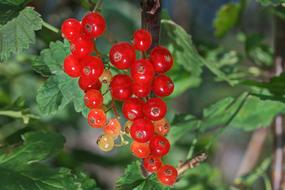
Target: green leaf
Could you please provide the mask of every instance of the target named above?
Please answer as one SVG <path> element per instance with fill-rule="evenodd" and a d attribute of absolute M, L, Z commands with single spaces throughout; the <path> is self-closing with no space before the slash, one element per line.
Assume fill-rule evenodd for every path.
<path fill-rule="evenodd" d="M 285 0 L 257 0 L 257 3 L 258 1 L 261 5 L 266 6 L 273 5 L 277 5 L 285 3 Z"/>
<path fill-rule="evenodd" d="M 11 151 L 9 151 L 1 149 L 0 156 L 0 172 L 1 178 L 0 182 L 1 190 L 21 189 L 22 190 L 36 190 L 40 189 L 51 190 L 63 190 L 67 189 L 72 190 L 77 190 L 94 189 L 96 185 L 93 181 L 83 174 L 76 175 L 72 174 L 70 170 L 64 168 L 54 169 L 38 162 L 45 160 L 59 152 L 63 148 L 64 140 L 63 136 L 55 133 L 39 132 L 31 132 L 23 135 L 24 144 Z M 81 184 L 88 181 L 88 185 Z M 89 187 L 84 189 L 83 187 Z"/>
<path fill-rule="evenodd" d="M 216 17 L 214 21 L 215 35 L 218 37 L 222 37 L 230 30 L 236 25 L 239 19 L 240 11 L 241 11 L 241 7 L 239 3 L 234 3 L 230 2 L 221 6 L 217 13 Z"/>
<path fill-rule="evenodd" d="M 0 27 L 0 61 L 4 61 L 8 59 L 11 55 L 12 53 L 17 54 L 29 48 L 30 44 L 35 43 L 35 31 L 40 30 L 42 26 L 42 20 L 39 14 L 30 7 L 28 7 L 21 11 L 17 17 L 10 21 L 6 24 Z"/>

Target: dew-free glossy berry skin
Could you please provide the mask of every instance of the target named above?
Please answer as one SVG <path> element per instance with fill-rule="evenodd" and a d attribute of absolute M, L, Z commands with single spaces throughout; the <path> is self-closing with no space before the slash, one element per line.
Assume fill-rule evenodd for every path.
<path fill-rule="evenodd" d="M 169 151 L 170 147 L 170 143 L 169 142 L 164 136 L 157 135 L 153 136 L 150 140 L 150 144 L 149 142 L 151 153 L 153 156 L 162 157 L 166 155 Z"/>
<path fill-rule="evenodd" d="M 134 63 L 136 59 L 136 55 L 135 50 L 132 45 L 127 42 L 120 42 L 118 43 L 113 45 L 111 49 L 110 48 L 109 56 L 111 64 L 115 66 L 116 68 L 121 69 L 127 69 Z"/>
<path fill-rule="evenodd" d="M 114 147 L 114 141 L 112 136 L 105 134 L 103 135 L 102 135 L 98 138 L 97 142 L 98 146 L 100 149 L 101 150 L 105 152 L 111 151 Z"/>
<path fill-rule="evenodd" d="M 81 67 L 79 61 L 72 55 L 67 56 L 64 60 L 64 72 L 68 75 L 73 78 L 79 77 L 81 73 Z"/>
<path fill-rule="evenodd" d="M 143 110 L 145 117 L 153 121 L 156 121 L 161 119 L 165 117 L 167 110 L 167 106 L 164 101 L 159 98 L 151 98 L 144 104 L 143 109 Z"/>
<path fill-rule="evenodd" d="M 153 122 L 155 133 L 159 135 L 164 136 L 167 134 L 168 134 L 168 133 L 170 129 L 170 125 L 168 121 L 164 118 L 163 119 L 156 121 Z"/>
<path fill-rule="evenodd" d="M 85 33 L 91 37 L 96 38 L 102 35 L 106 29 L 106 22 L 103 16 L 101 15 L 97 12 L 89 12 L 83 17 L 82 22 L 82 26 Z"/>
<path fill-rule="evenodd" d="M 135 63 L 131 65 L 131 76 L 136 83 L 143 84 L 150 84 L 153 79 L 155 73 L 154 70 L 153 66 L 150 61 L 149 61 L 145 59 L 141 59 L 136 61 L 135 62 Z"/>
<path fill-rule="evenodd" d="M 73 55 L 77 58 L 80 59 L 90 54 L 93 50 L 93 43 L 90 39 L 83 36 L 80 36 L 72 41 L 70 45 L 70 49 L 72 54 Z"/>
<path fill-rule="evenodd" d="M 161 74 L 154 78 L 152 89 L 155 94 L 156 95 L 162 97 L 169 96 L 174 90 L 174 84 L 170 77 L 167 76 L 163 74 Z"/>
<path fill-rule="evenodd" d="M 150 54 L 150 59 L 153 65 L 155 71 L 159 73 L 163 73 L 169 71 L 173 65 L 173 58 L 171 54 L 166 47 L 158 46 L 154 48 L 153 49 Z"/>
<path fill-rule="evenodd" d="M 151 90 L 151 84 L 143 84 L 133 83 L 132 86 L 132 93 L 139 98 L 143 98 L 148 96 L 150 94 Z"/>
<path fill-rule="evenodd" d="M 178 174 L 177 169 L 170 165 L 165 165 L 163 166 L 158 170 L 157 175 L 158 180 L 163 184 L 167 186 L 171 186 L 174 185 L 177 179 Z"/>
<path fill-rule="evenodd" d="M 162 164 L 162 162 L 160 158 L 158 157 L 152 156 L 152 155 L 148 157 L 143 159 L 143 165 L 146 171 L 147 170 L 149 172 L 156 172 L 161 168 Z"/>
<path fill-rule="evenodd" d="M 142 107 L 144 103 L 143 101 L 137 98 L 129 98 L 128 100 L 124 101 L 122 108 L 122 111 L 126 119 L 127 118 L 128 120 L 132 120 L 136 119 L 141 118 L 145 115 L 143 115 Z"/>
<path fill-rule="evenodd" d="M 104 130 L 103 128 L 105 134 L 111 135 L 113 138 L 117 138 L 120 134 L 121 129 L 121 125 L 119 121 L 117 120 L 119 119 L 113 118 L 109 120 L 108 124 L 104 126 Z"/>
<path fill-rule="evenodd" d="M 99 78 L 100 81 L 105 84 L 110 84 L 112 78 L 112 74 L 110 70 L 105 69 Z"/>
<path fill-rule="evenodd" d="M 133 139 L 138 142 L 145 143 L 147 142 L 153 137 L 154 133 L 154 127 L 152 123 L 149 120 L 141 118 L 139 119 L 134 120 L 132 125 L 130 129 L 130 134 Z"/>
<path fill-rule="evenodd" d="M 102 86 L 101 81 L 100 83 L 99 79 L 90 79 L 90 78 L 85 76 L 81 76 L 78 81 L 78 84 L 81 89 L 86 92 L 87 90 L 92 89 L 100 90 Z"/>
<path fill-rule="evenodd" d="M 149 144 L 147 143 L 141 143 L 136 141 L 132 141 L 134 142 L 131 145 L 131 150 L 134 156 L 138 157 L 139 158 L 146 158 L 148 157 L 150 153 Z"/>
<path fill-rule="evenodd" d="M 91 109 L 88 115 L 88 123 L 91 127 L 95 128 L 99 128 L 104 126 L 105 125 L 107 120 L 105 112 L 101 109 L 95 108 L 96 109 Z"/>
<path fill-rule="evenodd" d="M 111 81 L 110 86 L 110 91 L 113 98 L 117 100 L 125 100 L 129 98 L 132 94 L 132 90 L 131 88 L 132 84 L 132 80 L 131 79 L 128 75 L 124 74 L 119 74 L 115 76 L 114 76 Z"/>
<path fill-rule="evenodd" d="M 79 37 L 81 32 L 82 28 L 80 21 L 77 21 L 79 20 L 73 18 L 69 18 L 64 21 L 61 27 L 61 29 L 63 37 L 70 41 L 72 41 Z"/>
<path fill-rule="evenodd" d="M 90 78 L 92 80 L 100 79 L 99 78 L 101 74 L 102 74 L 104 69 L 104 65 L 101 59 L 97 57 L 93 56 L 88 56 L 81 60 L 81 65 L 82 67 L 81 72 L 81 76 L 84 76 Z"/>
<path fill-rule="evenodd" d="M 152 41 L 152 37 L 150 33 L 150 32 L 146 31 L 148 30 L 142 29 L 140 29 L 134 32 L 134 37 L 133 44 L 135 49 L 141 51 L 145 51 L 149 49 L 151 45 Z"/>
<path fill-rule="evenodd" d="M 84 96 L 84 102 L 87 107 L 91 109 L 96 108 L 98 108 L 102 106 L 103 102 L 103 97 L 100 91 L 95 89 L 91 89 L 87 91 Z"/>

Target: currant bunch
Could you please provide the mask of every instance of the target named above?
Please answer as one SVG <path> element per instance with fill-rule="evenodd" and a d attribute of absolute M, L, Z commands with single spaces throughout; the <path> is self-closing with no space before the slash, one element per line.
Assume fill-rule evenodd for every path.
<path fill-rule="evenodd" d="M 163 164 L 162 159 L 170 151 L 170 144 L 166 136 L 170 129 L 170 126 L 166 118 L 167 105 L 161 98 L 171 95 L 174 89 L 174 83 L 166 73 L 173 67 L 173 58 L 168 49 L 162 46 L 156 46 L 150 51 L 152 40 L 151 34 L 146 29 L 140 29 L 134 32 L 132 43 L 126 42 L 120 42 L 113 45 L 110 50 L 109 55 L 109 59 L 112 66 L 119 70 L 124 70 L 123 74 L 111 75 L 109 63 L 104 63 L 95 45 L 96 39 L 102 35 L 106 29 L 106 23 L 104 18 L 99 12 L 88 12 L 81 21 L 71 18 L 64 21 L 61 28 L 63 37 L 67 39 L 70 43 L 71 54 L 66 57 L 64 61 L 63 68 L 66 74 L 73 78 L 78 78 L 78 84 L 84 93 L 84 103 L 90 110 L 87 117 L 88 123 L 92 128 L 102 128 L 103 134 L 98 138 L 97 143 L 99 147 L 102 151 L 111 151 L 114 147 L 128 144 L 124 139 L 124 135 L 131 137 L 133 141 L 131 144 L 131 150 L 134 156 L 142 159 L 145 170 L 151 173 L 156 173 L 159 181 L 165 185 L 171 186 L 175 183 L 177 176 L 177 170 L 172 166 Z M 120 118 L 114 103 L 114 101 L 122 101 L 122 113 L 127 121 L 123 130 L 119 120 Z M 112 98 L 111 105 L 104 104 L 104 96 L 107 92 L 102 93 L 102 85 L 107 85 Z M 105 113 L 112 109 L 116 117 L 108 119 Z M 118 145 L 118 137 L 122 137 L 120 139 Z"/>

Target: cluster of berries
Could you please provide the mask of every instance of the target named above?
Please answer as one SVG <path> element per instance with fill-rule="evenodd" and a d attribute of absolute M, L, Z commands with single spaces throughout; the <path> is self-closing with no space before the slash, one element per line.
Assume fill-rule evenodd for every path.
<path fill-rule="evenodd" d="M 120 136 L 127 134 L 134 140 L 131 145 L 131 150 L 136 157 L 143 159 L 143 165 L 146 171 L 151 172 L 156 172 L 159 180 L 162 184 L 172 186 L 175 182 L 178 174 L 176 169 L 170 165 L 164 165 L 161 160 L 169 151 L 171 145 L 165 136 L 169 132 L 170 126 L 168 122 L 165 118 L 167 111 L 167 104 L 160 98 L 168 96 L 173 92 L 174 88 L 173 81 L 165 73 L 170 70 L 173 65 L 173 59 L 171 54 L 165 47 L 159 46 L 153 48 L 147 57 L 147 53 L 152 43 L 152 36 L 147 30 L 141 29 L 135 32 L 133 38 L 133 43 L 124 42 L 120 42 L 113 45 L 109 53 L 109 58 L 112 65 L 119 70 L 124 70 L 126 74 L 118 74 L 113 77 L 108 67 L 106 69 L 100 55 L 94 56 L 91 55 L 94 50 L 94 40 L 103 34 L 106 28 L 106 23 L 104 18 L 98 12 L 90 12 L 83 18 L 81 22 L 75 19 L 67 19 L 62 25 L 62 34 L 70 43 L 71 54 L 64 59 L 64 71 L 71 77 L 75 78 L 79 77 L 78 83 L 81 89 L 85 92 L 84 99 L 84 103 L 90 110 L 88 116 L 88 123 L 91 127 L 98 128 L 103 128 L 104 134 L 100 136 L 97 142 L 100 149 L 104 151 L 111 151 L 115 145 L 115 140 Z M 106 116 L 106 110 L 103 102 L 104 98 L 100 90 L 103 83 L 108 85 L 113 100 L 123 101 L 122 112 L 127 121 L 123 132 L 117 116 L 108 120 Z M 140 51 L 141 59 L 136 58 Z"/>

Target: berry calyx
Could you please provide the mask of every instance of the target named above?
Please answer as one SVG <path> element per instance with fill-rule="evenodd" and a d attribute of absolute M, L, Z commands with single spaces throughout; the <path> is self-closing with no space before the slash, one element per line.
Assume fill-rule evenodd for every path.
<path fill-rule="evenodd" d="M 152 155 L 148 157 L 143 159 L 143 165 L 146 171 L 147 170 L 149 172 L 156 172 L 161 168 L 162 164 L 162 162 L 160 158 L 158 157 L 152 156 Z"/>
<path fill-rule="evenodd" d="M 128 75 L 124 74 L 119 74 L 115 76 L 114 76 L 111 81 L 110 86 L 110 91 L 113 98 L 117 100 L 125 100 L 129 98 L 131 96 L 132 92 L 131 85 L 132 87 L 132 81 L 130 77 Z"/>
<path fill-rule="evenodd" d="M 72 55 L 73 55 L 77 58 L 79 58 L 79 59 L 91 54 L 91 53 L 93 50 L 93 42 L 89 39 L 83 36 L 81 36 L 75 39 L 71 42 L 70 48 Z"/>
<path fill-rule="evenodd" d="M 91 89 L 87 91 L 84 96 L 84 102 L 87 107 L 91 109 L 96 108 L 98 108 L 102 106 L 103 102 L 103 97 L 100 91 L 95 89 Z"/>
<path fill-rule="evenodd" d="M 96 109 L 91 109 L 88 115 L 88 123 L 91 127 L 95 128 L 99 128 L 104 126 L 106 122 L 107 121 L 105 112 L 101 109 L 95 108 Z"/>
<path fill-rule="evenodd" d="M 145 51 L 149 49 L 151 45 L 152 41 L 152 37 L 150 33 L 149 31 L 148 33 L 148 31 L 144 29 L 139 29 L 141 30 L 138 30 L 134 32 L 134 36 L 133 41 L 134 47 L 136 50 Z"/>
<path fill-rule="evenodd" d="M 161 167 L 157 173 L 158 180 L 163 184 L 167 186 L 172 186 L 176 182 L 178 174 L 177 169 L 170 165 L 165 165 Z"/>
<path fill-rule="evenodd" d="M 149 84 L 143 84 L 133 83 L 132 86 L 132 93 L 139 98 L 147 97 L 150 94 L 151 90 L 151 85 Z"/>
<path fill-rule="evenodd" d="M 150 153 L 149 144 L 147 143 L 142 143 L 135 141 L 131 144 L 131 150 L 134 156 L 138 157 L 139 158 L 146 158 L 148 157 Z"/>
<path fill-rule="evenodd" d="M 111 50 L 110 48 L 109 56 L 111 64 L 115 66 L 116 68 L 121 69 L 127 69 L 135 62 L 136 56 L 135 50 L 132 45 L 127 42 L 121 42 L 112 46 Z"/>
<path fill-rule="evenodd" d="M 112 150 L 114 147 L 114 141 L 112 136 L 105 134 L 106 135 L 101 135 L 97 140 L 98 147 L 103 151 L 107 152 Z"/>
<path fill-rule="evenodd" d="M 156 121 L 162 119 L 164 117 L 165 117 L 167 111 L 167 107 L 164 101 L 163 101 L 159 98 L 151 98 L 145 103 L 143 107 L 143 111 L 145 116 L 146 117 L 151 120 Z"/>
<path fill-rule="evenodd" d="M 81 73 L 81 67 L 78 60 L 72 55 L 67 56 L 64 60 L 64 72 L 68 75 L 73 78 L 79 77 Z"/>
<path fill-rule="evenodd" d="M 157 121 L 153 121 L 154 129 L 156 134 L 163 136 L 164 136 L 168 133 L 170 129 L 170 125 L 168 121 L 164 118 L 162 119 Z"/>
<path fill-rule="evenodd" d="M 131 75 L 133 79 L 136 83 L 143 84 L 150 84 L 153 79 L 155 73 L 154 72 L 153 65 L 148 60 L 144 59 L 142 59 L 135 61 L 135 62 L 131 67 Z"/>
<path fill-rule="evenodd" d="M 81 71 L 81 75 L 90 78 L 91 80 L 95 80 L 98 79 L 103 72 L 104 68 L 104 65 L 101 59 L 97 57 L 93 56 L 86 56 L 81 62 L 82 67 Z"/>
<path fill-rule="evenodd" d="M 79 37 L 81 32 L 82 28 L 80 21 L 77 21 L 79 20 L 73 18 L 69 18 L 64 21 L 61 27 L 61 29 L 63 37 L 70 41 L 72 41 Z"/>
<path fill-rule="evenodd" d="M 105 84 L 110 84 L 112 78 L 112 74 L 110 70 L 106 69 L 105 69 L 99 78 L 100 81 Z"/>
<path fill-rule="evenodd" d="M 103 16 L 101 15 L 97 12 L 90 12 L 84 16 L 82 20 L 82 26 L 85 33 L 91 37 L 96 38 L 102 35 L 104 32 L 106 28 L 106 22 Z"/>
<path fill-rule="evenodd" d="M 154 47 L 150 54 L 150 59 L 153 65 L 155 71 L 159 73 L 163 73 L 168 71 L 169 70 L 170 70 L 173 65 L 173 59 L 171 54 L 167 48 L 160 46 Z"/>
<path fill-rule="evenodd" d="M 147 142 L 153 137 L 154 133 L 154 129 L 153 125 L 149 120 L 140 118 L 141 119 L 138 119 L 134 120 L 132 125 L 130 129 L 130 134 L 133 139 L 138 142 L 144 143 Z"/>
<path fill-rule="evenodd" d="M 111 119 L 110 119 L 107 125 L 103 127 L 105 128 L 103 129 L 105 134 L 107 134 L 113 137 L 114 138 L 118 137 L 120 134 L 121 129 L 121 125 L 119 121 L 117 120 L 119 119 L 113 118 Z"/>
<path fill-rule="evenodd" d="M 156 76 L 153 82 L 153 86 L 152 88 L 155 95 L 162 97 L 168 96 L 173 92 L 174 88 L 174 84 L 172 80 L 167 76 L 163 74 Z"/>
<path fill-rule="evenodd" d="M 100 90 L 102 86 L 101 82 L 97 79 L 90 79 L 90 78 L 85 76 L 81 76 L 78 81 L 79 87 L 84 91 L 88 91 L 86 90 L 93 89 Z"/>
<path fill-rule="evenodd" d="M 122 107 L 122 111 L 125 117 L 129 120 L 133 120 L 138 118 L 142 118 L 144 116 L 143 114 L 142 107 L 144 103 L 143 101 L 137 98 L 131 98 L 125 101 L 124 102 Z"/>
<path fill-rule="evenodd" d="M 163 136 L 157 135 L 152 138 L 151 139 L 149 144 L 151 152 L 151 153 L 153 156 L 162 157 L 168 153 L 170 148 L 170 144 L 169 141 Z"/>

